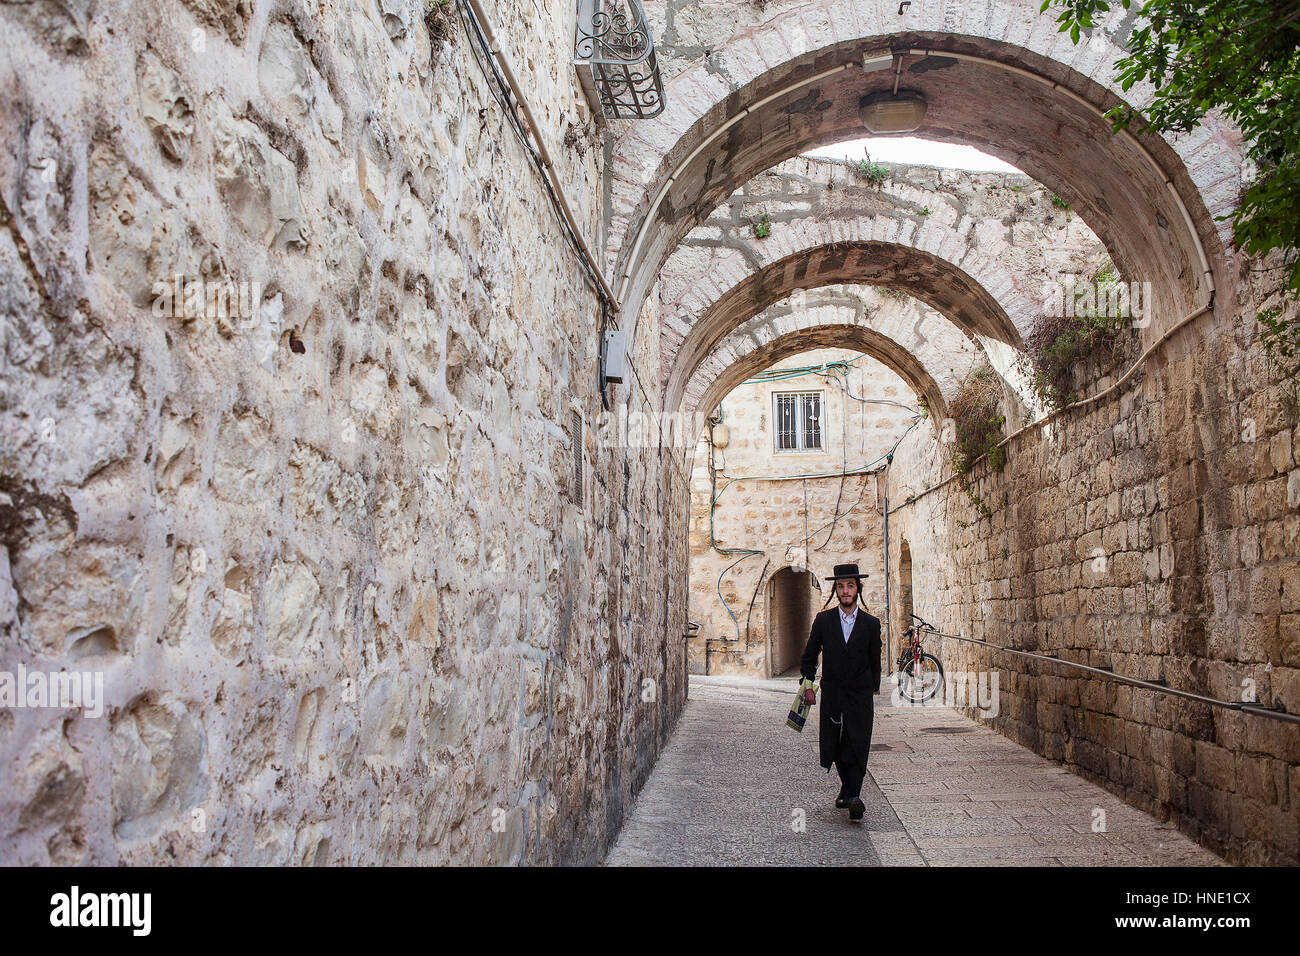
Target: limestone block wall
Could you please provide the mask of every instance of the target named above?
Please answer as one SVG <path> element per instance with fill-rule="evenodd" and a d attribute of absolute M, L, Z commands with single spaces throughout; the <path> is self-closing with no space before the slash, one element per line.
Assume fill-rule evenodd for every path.
<path fill-rule="evenodd" d="M 917 430 L 904 441 L 888 477 L 892 602 L 900 602 L 899 549 L 905 540 L 911 555 L 911 596 L 918 613 L 946 631 L 1073 660 L 1215 698 L 1300 711 L 1300 430 L 1280 399 L 1279 374 L 1256 342 L 1257 292 L 1245 281 L 1238 295 L 1179 333 L 1132 385 L 1087 410 L 1068 413 L 1043 430 L 1015 439 L 1001 473 L 978 467 L 972 489 L 992 511 L 983 518 L 957 481 L 938 486 L 951 471 L 933 430 Z M 1133 687 L 1053 663 L 1019 658 L 952 640 L 936 647 L 950 672 L 996 670 L 1001 677 L 997 730 L 1166 820 L 1234 862 L 1296 865 L 1300 857 L 1300 727 Z M 1088 383 L 1089 395 L 1110 382 Z"/>
<path fill-rule="evenodd" d="M 408 0 L 105 3 L 5 5 L 0 206 L 0 434 L 0 672 L 86 672 L 103 678 L 102 716 L 77 708 L 0 707 L 0 860 L 9 864 L 242 863 L 315 864 L 580 862 L 599 859 L 684 701 L 685 535 L 686 478 L 672 455 L 597 441 L 597 306 L 535 175 L 482 79 L 452 5 Z M 587 229 L 597 233 L 603 159 L 570 62 L 572 7 L 503 0 L 491 6 Z"/>
<path fill-rule="evenodd" d="M 817 349 L 792 356 L 774 365 L 774 370 L 804 367 L 831 361 L 853 362 L 846 382 L 851 399 L 840 385 L 815 375 L 737 387 L 722 401 L 723 422 L 730 431 L 728 447 L 712 451 L 717 481 L 710 482 L 710 452 L 706 435 L 696 450 L 691 483 L 690 578 L 690 619 L 702 625 L 688 644 L 690 670 L 699 673 L 769 676 L 767 583 L 781 568 L 811 569 L 822 589 L 811 594 L 813 612 L 821 610 L 831 592 L 822 580 L 836 563 L 855 562 L 871 577 L 863 582 L 864 605 L 881 617 L 884 597 L 881 479 L 873 474 L 838 477 L 787 477 L 837 474 L 849 470 L 879 462 L 916 418 L 916 399 L 900 377 L 872 357 L 842 349 Z M 823 452 L 776 452 L 773 428 L 773 393 L 794 391 L 820 391 L 823 410 Z M 710 546 L 709 501 L 716 494 L 712 531 L 718 549 L 752 549 L 763 553 L 746 557 L 721 553 Z"/>

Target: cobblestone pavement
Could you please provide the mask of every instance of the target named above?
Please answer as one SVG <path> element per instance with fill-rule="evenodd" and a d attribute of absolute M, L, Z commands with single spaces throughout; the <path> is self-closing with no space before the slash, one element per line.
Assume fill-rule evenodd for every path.
<path fill-rule="evenodd" d="M 1123 803 L 1120 799 L 952 709 L 891 707 L 888 680 L 878 696 L 871 758 L 862 796 L 867 808 L 863 824 L 849 823 L 847 811 L 833 808 L 839 778 L 817 766 L 816 708 L 803 735 L 792 731 L 783 723 L 797 683 L 788 679 L 762 681 L 692 676 L 688 702 L 680 722 L 606 859 L 606 865 L 737 865 L 741 864 L 836 865 L 1223 865 L 1221 860 L 1169 826 Z M 1104 832 L 1092 832 L 1099 811 L 1104 811 Z"/>

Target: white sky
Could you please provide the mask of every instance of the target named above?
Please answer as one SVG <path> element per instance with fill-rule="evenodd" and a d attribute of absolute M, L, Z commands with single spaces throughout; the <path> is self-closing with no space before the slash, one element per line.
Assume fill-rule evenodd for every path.
<path fill-rule="evenodd" d="M 811 151 L 805 155 L 822 158 L 845 159 L 854 161 L 864 159 L 864 147 L 868 150 L 873 161 L 882 162 L 914 163 L 927 165 L 971 170 L 1009 172 L 1017 173 L 1022 171 L 971 146 L 942 143 L 906 136 L 871 137 L 843 142 Z"/>

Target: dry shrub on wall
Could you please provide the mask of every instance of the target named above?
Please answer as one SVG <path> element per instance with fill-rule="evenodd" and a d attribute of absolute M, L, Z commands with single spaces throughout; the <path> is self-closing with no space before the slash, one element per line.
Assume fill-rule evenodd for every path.
<path fill-rule="evenodd" d="M 1040 315 L 1026 341 L 1026 351 L 1021 360 L 1021 370 L 1031 379 L 1036 396 L 1048 410 L 1057 410 L 1083 397 L 1080 393 L 1087 380 L 1115 371 L 1136 341 L 1123 333 L 1132 326 L 1132 317 L 1126 317 L 1119 297 L 1122 287 L 1112 264 L 1107 260 L 1097 272 L 1080 285 L 1085 294 L 1072 301 L 1071 315 Z M 1094 301 L 1090 290 L 1098 291 Z"/>
<path fill-rule="evenodd" d="M 958 474 L 966 474 L 977 459 L 986 456 L 991 469 L 998 470 L 1005 464 L 1005 448 L 997 446 L 1003 437 L 1004 416 L 998 413 L 1002 395 L 998 376 L 991 367 L 986 365 L 972 371 L 961 385 L 955 397 L 949 404 L 949 412 L 954 425 L 952 463 Z"/>
<path fill-rule="evenodd" d="M 1029 370 L 1037 398 L 1050 410 L 1057 410 L 1080 399 L 1080 386 L 1089 362 L 1098 364 L 1098 373 L 1103 374 L 1117 366 L 1124 353 L 1124 344 L 1120 335 L 1127 321 L 1103 315 L 1063 316 L 1044 315 L 1039 318 L 1026 342 L 1026 355 L 1021 361 L 1031 363 Z"/>

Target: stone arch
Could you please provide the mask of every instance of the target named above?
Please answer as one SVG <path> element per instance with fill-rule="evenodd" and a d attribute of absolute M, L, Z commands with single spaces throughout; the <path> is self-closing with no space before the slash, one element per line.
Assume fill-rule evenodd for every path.
<path fill-rule="evenodd" d="M 746 378 L 794 354 L 814 348 L 835 347 L 856 349 L 887 365 L 927 404 L 936 420 L 947 416 L 947 402 L 952 398 L 965 375 L 982 358 L 982 350 L 949 321 L 912 299 L 901 301 L 887 299 L 871 288 L 837 287 L 811 292 L 802 308 L 785 299 L 738 327 L 717 344 L 694 370 L 683 395 L 683 412 L 707 412 Z"/>
<path fill-rule="evenodd" d="M 1057 207 L 1048 191 L 1023 174 L 975 172 L 909 164 L 890 164 L 886 182 L 870 183 L 849 163 L 801 156 L 767 170 L 740 188 L 679 244 L 659 275 L 658 299 L 672 309 L 696 307 L 737 282 L 749 271 L 801 249 L 850 241 L 899 241 L 955 262 L 995 294 L 1014 327 L 981 330 L 1015 346 L 1029 332 L 1034 317 L 1042 308 L 1056 271 L 1094 271 L 1108 258 L 1103 244 L 1075 217 Z M 769 235 L 759 238 L 754 229 L 762 218 Z"/>
<path fill-rule="evenodd" d="M 1014 357 L 1019 339 L 1013 323 L 991 293 L 961 268 L 928 252 L 888 241 L 837 243 L 800 250 L 750 272 L 729 287 L 707 293 L 712 299 L 697 299 L 696 310 L 664 321 L 662 368 L 666 369 L 665 409 L 679 408 L 691 377 L 712 350 L 737 327 L 797 290 L 821 288 L 828 285 L 861 284 L 897 289 L 929 306 L 971 335 L 981 337 L 993 367 L 1008 381 L 1014 380 Z M 712 272 L 706 281 L 711 291 L 721 284 Z M 681 337 L 675 344 L 668 336 Z"/>
<path fill-rule="evenodd" d="M 1019 348 L 1042 306 L 1029 292 L 1027 277 L 1014 275 L 997 254 L 1006 243 L 991 244 L 988 250 L 981 248 L 976 237 L 961 228 L 963 217 L 959 209 L 941 199 L 942 194 L 898 182 L 883 189 L 880 209 L 829 221 L 813 214 L 780 222 L 765 239 L 751 235 L 736 247 L 718 246 L 705 250 L 706 256 L 691 254 L 700 247 L 679 246 L 660 271 L 661 300 L 677 310 L 679 319 L 691 322 L 728 290 L 777 261 L 802 257 L 818 272 L 839 267 L 838 250 L 872 245 L 881 250 L 888 245 L 914 250 L 920 255 L 906 258 L 913 269 L 928 269 L 923 263 L 951 263 L 970 279 L 962 283 L 973 296 L 977 289 L 988 291 L 977 306 L 962 311 L 970 331 Z M 939 275 L 904 278 L 913 286 Z"/>
<path fill-rule="evenodd" d="M 778 677 L 798 666 L 801 651 L 816 611 L 812 596 L 815 577 L 811 569 L 785 564 L 767 576 L 765 586 L 764 617 L 765 664 L 766 676 L 770 678 Z"/>
<path fill-rule="evenodd" d="M 1136 86 L 1122 97 L 1110 74 L 1131 24 L 1127 18 L 1112 17 L 1076 47 L 1036 5 L 1000 0 L 978 5 L 913 4 L 900 16 L 892 8 L 849 0 L 823 0 L 782 8 L 753 28 L 737 31 L 729 20 L 710 38 L 702 12 L 695 23 L 701 47 L 709 51 L 669 79 L 664 114 L 625 131 L 613 150 L 612 205 L 607 249 L 625 311 L 632 319 L 676 244 L 734 190 L 762 170 L 807 149 L 861 135 L 858 100 L 893 84 L 892 72 L 862 72 L 862 55 L 885 47 L 907 51 L 902 87 L 924 93 L 930 108 L 916 135 L 937 140 L 969 143 L 1012 163 L 1068 200 L 1105 244 L 1123 276 L 1152 282 L 1156 319 L 1143 333 L 1151 338 L 1203 303 L 1213 288 L 1232 282 L 1227 250 L 1227 226 L 1213 220 L 1233 207 L 1240 182 L 1240 135 L 1230 124 L 1212 119 L 1178 139 L 1114 135 L 1099 112 L 1124 101 L 1141 109 L 1150 101 L 1152 90 Z"/>

